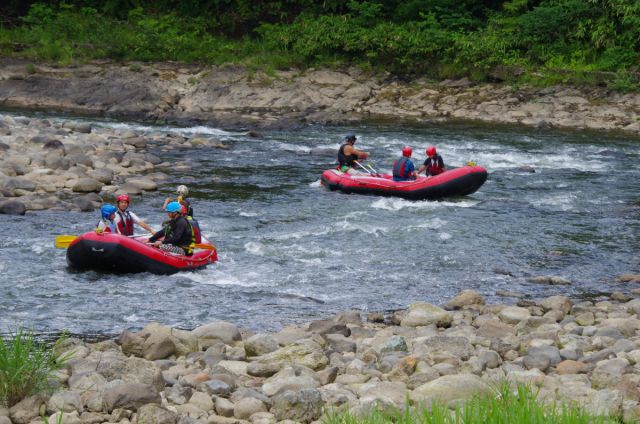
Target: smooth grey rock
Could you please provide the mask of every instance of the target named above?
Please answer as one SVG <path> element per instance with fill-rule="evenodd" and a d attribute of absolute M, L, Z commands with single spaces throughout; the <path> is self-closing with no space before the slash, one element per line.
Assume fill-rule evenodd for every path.
<path fill-rule="evenodd" d="M 20 201 L 14 200 L 9 200 L 7 201 L 0 201 L 0 214 L 15 215 L 26 215 L 26 205 Z"/>
<path fill-rule="evenodd" d="M 322 414 L 322 407 L 324 403 L 320 392 L 316 389 L 311 388 L 297 391 L 288 390 L 274 397 L 271 411 L 275 416 L 278 421 L 289 420 L 304 423 L 310 423 L 319 419 Z"/>
<path fill-rule="evenodd" d="M 97 180 L 90 178 L 80 178 L 72 188 L 73 192 L 81 192 L 85 193 L 92 192 L 99 192 L 102 188 L 103 184 Z"/>
<path fill-rule="evenodd" d="M 332 334 L 341 334 L 346 337 L 350 336 L 350 330 L 345 324 L 337 322 L 333 320 L 318 320 L 310 323 L 308 328 L 310 332 L 316 333 L 321 335 Z"/>
<path fill-rule="evenodd" d="M 104 406 L 106 412 L 111 412 L 115 409 L 120 408 L 136 410 L 141 406 L 152 403 L 159 405 L 161 404 L 161 399 L 160 395 L 154 386 L 148 384 L 132 383 L 124 383 L 105 390 L 104 397 Z"/>
<path fill-rule="evenodd" d="M 152 404 L 147 404 L 140 407 L 137 412 L 137 424 L 175 424 L 178 418 L 177 414 L 164 408 L 159 405 L 151 403 Z"/>
<path fill-rule="evenodd" d="M 451 300 L 444 305 L 444 309 L 450 310 L 454 310 L 461 309 L 466 306 L 473 305 L 484 305 L 485 301 L 483 297 L 475 290 L 464 290 L 458 294 Z"/>
<path fill-rule="evenodd" d="M 408 313 L 401 321 L 401 326 L 411 327 L 426 326 L 433 324 L 435 324 L 440 327 L 446 327 L 450 325 L 452 321 L 452 315 L 443 309 L 431 304 L 423 302 L 417 302 L 410 305 Z"/>

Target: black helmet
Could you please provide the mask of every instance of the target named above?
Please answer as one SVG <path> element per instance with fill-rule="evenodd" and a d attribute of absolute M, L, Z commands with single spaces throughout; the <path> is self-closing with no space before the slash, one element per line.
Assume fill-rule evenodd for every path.
<path fill-rule="evenodd" d="M 345 140 L 349 142 L 353 141 L 354 142 L 356 141 L 356 137 L 355 134 L 348 134 L 345 138 Z"/>

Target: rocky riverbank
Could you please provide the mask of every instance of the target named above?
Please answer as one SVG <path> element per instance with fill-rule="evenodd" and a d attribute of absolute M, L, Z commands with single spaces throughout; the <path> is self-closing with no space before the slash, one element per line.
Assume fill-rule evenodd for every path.
<path fill-rule="evenodd" d="M 28 210 L 56 209 L 90 211 L 117 193 L 139 194 L 145 191 L 157 191 L 158 184 L 166 179 L 163 169 L 170 165 L 175 168 L 189 170 L 189 164 L 163 162 L 159 157 L 147 152 L 150 146 L 159 146 L 164 151 L 175 149 L 228 148 L 214 138 L 182 137 L 160 133 L 143 136 L 135 131 L 96 127 L 90 124 L 71 120 L 52 121 L 44 119 L 0 115 L 0 213 L 11 214 L 23 214 Z"/>
<path fill-rule="evenodd" d="M 559 295 L 536 301 L 522 301 L 516 306 L 489 304 L 475 291 L 464 291 L 441 307 L 417 301 L 406 310 L 388 314 L 370 313 L 365 317 L 358 311 L 349 311 L 304 325 L 287 327 L 276 333 L 253 334 L 224 321 L 211 322 L 189 332 L 152 323 L 139 332 L 124 331 L 118 339 L 90 344 L 71 338 L 61 350 L 75 352 L 67 368 L 58 374 L 60 383 L 53 394 L 30 397 L 9 409 L 0 408 L 0 424 L 41 424 L 39 412 L 44 410 L 54 423 L 63 410 L 62 424 L 118 423 L 123 424 L 218 424 L 315 422 L 328 410 L 346 410 L 362 415 L 377 407 L 385 410 L 404 407 L 407 399 L 412 403 L 440 401 L 450 406 L 479 394 L 491 393 L 499 382 L 526 383 L 538 391 L 541 402 L 558 400 L 629 423 L 639 423 L 640 411 L 640 275 L 622 275 L 618 280 L 628 294 L 617 292 L 604 301 L 574 301 Z"/>
<path fill-rule="evenodd" d="M 200 122 L 227 128 L 291 127 L 313 123 L 334 124 L 371 119 L 401 119 L 420 122 L 455 119 L 526 125 L 538 128 L 561 128 L 607 130 L 619 130 L 635 135 L 640 134 L 640 93 L 617 94 L 605 88 L 576 88 L 560 86 L 541 89 L 526 86 L 514 87 L 503 84 L 475 84 L 465 79 L 435 83 L 423 80 L 401 81 L 388 75 L 369 75 L 355 68 L 339 71 L 328 70 L 278 71 L 268 74 L 235 67 L 210 67 L 164 63 L 125 65 L 103 62 L 71 67 L 54 67 L 5 57 L 0 62 L 0 107 L 33 110 L 55 110 L 87 115 L 142 119 L 161 122 Z"/>

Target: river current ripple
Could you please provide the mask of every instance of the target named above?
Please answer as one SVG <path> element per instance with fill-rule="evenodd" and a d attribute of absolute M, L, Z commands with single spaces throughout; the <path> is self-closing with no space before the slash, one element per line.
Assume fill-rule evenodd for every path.
<path fill-rule="evenodd" d="M 257 137 L 205 127 L 153 127 L 130 123 L 94 121 L 94 125 L 109 126 L 151 134 L 159 132 L 215 137 L 230 146 L 230 150 L 194 148 L 186 150 L 155 148 L 151 151 L 174 164 L 169 184 L 135 199 L 131 208 L 156 228 L 164 217 L 161 204 L 179 183 L 190 186 L 196 216 L 204 232 L 219 249 L 219 262 L 202 271 L 163 276 L 147 274 L 123 275 L 72 272 L 66 267 L 65 252 L 52 247 L 56 234 L 80 234 L 95 227 L 99 212 L 34 211 L 22 217 L 0 215 L 0 332 L 24 324 L 43 332 L 56 332 L 66 329 L 73 333 L 114 335 L 125 329 L 139 329 L 151 321 L 188 329 L 220 318 L 257 331 L 273 330 L 354 308 L 367 312 L 404 308 L 416 300 L 441 304 L 463 289 L 476 289 L 490 301 L 514 302 L 495 293 L 502 290 L 517 291 L 532 299 L 553 295 L 590 296 L 622 289 L 613 283 L 617 275 L 640 272 L 640 193 L 640 142 L 623 136 L 456 124 L 415 127 L 370 124 L 353 127 L 319 127 L 262 133 Z M 442 201 L 412 201 L 329 192 L 318 184 L 322 170 L 333 167 L 341 138 L 352 131 L 358 135 L 357 147 L 372 152 L 372 164 L 380 171 L 388 171 L 404 144 L 413 146 L 416 165 L 424 158 L 424 148 L 434 143 L 448 166 L 460 166 L 471 160 L 488 169 L 489 179 L 474 195 Z M 572 281 L 571 286 L 546 286 L 528 282 L 529 276 L 557 275 Z"/>

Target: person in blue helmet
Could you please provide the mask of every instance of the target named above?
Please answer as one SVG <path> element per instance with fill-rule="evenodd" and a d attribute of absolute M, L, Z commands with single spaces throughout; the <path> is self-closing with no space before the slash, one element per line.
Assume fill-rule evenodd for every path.
<path fill-rule="evenodd" d="M 170 219 L 162 229 L 149 238 L 149 243 L 158 248 L 174 253 L 185 255 L 192 255 L 195 242 L 195 237 L 193 229 L 191 225 L 182 213 L 182 205 L 175 201 L 168 203 L 165 209 Z"/>
<path fill-rule="evenodd" d="M 101 207 L 101 218 L 97 225 L 96 232 L 99 233 L 105 232 L 110 233 L 117 233 L 117 229 L 115 219 L 117 208 L 110 204 L 106 204 Z"/>
<path fill-rule="evenodd" d="M 402 156 L 398 159 L 394 161 L 393 166 L 392 172 L 394 181 L 408 181 L 416 179 L 415 167 L 411 159 L 412 151 L 411 147 L 405 146 L 402 150 Z"/>

